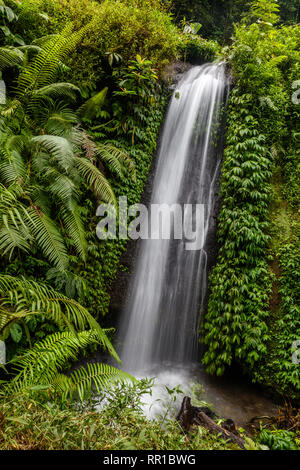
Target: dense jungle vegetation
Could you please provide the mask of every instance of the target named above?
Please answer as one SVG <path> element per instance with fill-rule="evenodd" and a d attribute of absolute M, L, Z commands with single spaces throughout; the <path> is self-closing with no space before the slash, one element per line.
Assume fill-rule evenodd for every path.
<path fill-rule="evenodd" d="M 96 209 L 102 202 L 117 205 L 118 196 L 127 196 L 129 204 L 140 203 L 170 95 L 170 67 L 180 61 L 197 65 L 219 59 L 228 62 L 232 77 L 227 117 L 226 142 L 221 180 L 221 207 L 218 223 L 218 260 L 210 275 L 208 310 L 201 325 L 200 340 L 205 346 L 203 363 L 210 374 L 221 375 L 237 364 L 251 380 L 273 391 L 276 396 L 296 404 L 300 401 L 300 367 L 297 358 L 300 336 L 300 311 L 299 126 L 300 75 L 299 66 L 299 0 L 216 1 L 104 0 L 0 0 L 0 345 L 6 347 L 6 363 L 0 368 L 0 449 L 235 449 L 234 445 L 199 429 L 187 439 L 172 420 L 164 418 L 164 424 L 146 421 L 140 409 L 140 395 L 152 384 L 136 381 L 120 369 L 101 363 L 93 363 L 68 372 L 72 363 L 89 352 L 101 349 L 119 361 L 118 353 L 112 344 L 115 331 L 110 318 L 110 288 L 122 266 L 119 261 L 127 246 L 127 240 L 98 241 Z M 296 449 L 300 439 L 293 430 L 264 430 L 247 443 L 249 449 L 271 448 Z M 104 387 L 110 390 L 108 405 L 100 415 L 93 407 L 93 390 L 101 394 Z"/>

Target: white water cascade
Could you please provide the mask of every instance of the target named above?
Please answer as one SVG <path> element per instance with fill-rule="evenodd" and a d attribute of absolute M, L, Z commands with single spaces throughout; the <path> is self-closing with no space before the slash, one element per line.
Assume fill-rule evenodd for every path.
<path fill-rule="evenodd" d="M 222 111 L 228 92 L 228 82 L 223 64 L 210 64 L 194 67 L 185 74 L 174 93 L 170 103 L 164 128 L 156 167 L 151 200 L 151 204 L 203 204 L 205 209 L 204 226 L 202 235 L 203 245 L 200 250 L 187 251 L 185 240 L 141 240 L 125 308 L 122 314 L 119 336 L 123 369 L 138 375 L 157 367 L 162 370 L 163 366 L 173 364 L 184 366 L 193 362 L 197 359 L 199 318 L 204 305 L 207 289 L 207 254 L 206 247 L 211 228 L 222 154 L 221 144 L 222 136 Z"/>

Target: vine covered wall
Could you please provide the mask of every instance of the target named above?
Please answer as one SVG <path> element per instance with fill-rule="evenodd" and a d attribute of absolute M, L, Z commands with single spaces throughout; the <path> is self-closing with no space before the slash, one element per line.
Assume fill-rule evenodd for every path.
<path fill-rule="evenodd" d="M 234 87 L 229 102 L 227 140 L 222 175 L 221 193 L 222 203 L 218 234 L 220 246 L 218 262 L 211 275 L 209 308 L 205 323 L 205 341 L 207 348 L 203 361 L 210 373 L 223 374 L 226 368 L 237 360 L 256 381 L 269 385 L 279 393 L 299 398 L 300 386 L 299 365 L 292 360 L 294 342 L 299 339 L 300 313 L 297 302 L 299 279 L 299 208 L 295 183 L 299 175 L 299 165 L 296 147 L 297 135 L 295 129 L 299 106 L 292 98 L 294 82 L 299 72 L 299 27 L 275 27 L 270 24 L 278 22 L 276 2 L 255 2 L 255 8 L 251 13 L 252 24 L 248 25 L 246 21 L 236 28 L 233 45 L 227 52 L 233 73 Z"/>

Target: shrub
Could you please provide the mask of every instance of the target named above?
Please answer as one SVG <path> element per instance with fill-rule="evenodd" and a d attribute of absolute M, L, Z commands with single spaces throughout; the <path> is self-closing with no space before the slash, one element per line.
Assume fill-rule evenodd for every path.
<path fill-rule="evenodd" d="M 268 446 L 270 450 L 300 450 L 296 444 L 295 439 L 296 435 L 292 432 L 283 430 L 274 430 L 272 431 L 264 429 L 261 432 L 258 439 L 261 444 Z"/>
<path fill-rule="evenodd" d="M 90 27 L 80 48 L 71 60 L 73 72 L 72 80 L 80 84 L 90 82 L 94 84 L 96 90 L 99 81 L 105 77 L 105 72 L 110 72 L 109 57 L 112 53 L 118 53 L 124 63 L 134 58 L 138 54 L 151 60 L 154 66 L 161 68 L 176 55 L 179 38 L 178 30 L 172 22 L 171 16 L 165 9 L 158 0 L 139 1 L 129 0 L 105 0 L 101 3 L 91 0 L 24 0 L 23 4 L 26 12 L 34 3 L 34 8 L 38 7 L 40 11 L 48 14 L 50 18 L 48 29 L 55 31 L 71 20 L 78 28 L 90 22 Z M 28 14 L 24 14 L 24 21 L 28 29 Z"/>
<path fill-rule="evenodd" d="M 207 62 L 211 62 L 215 60 L 219 49 L 219 46 L 217 42 L 210 40 L 206 40 L 198 36 L 194 35 L 189 35 L 186 37 L 184 37 L 179 47 L 180 52 L 185 61 L 187 61 L 193 64 L 199 64 Z"/>

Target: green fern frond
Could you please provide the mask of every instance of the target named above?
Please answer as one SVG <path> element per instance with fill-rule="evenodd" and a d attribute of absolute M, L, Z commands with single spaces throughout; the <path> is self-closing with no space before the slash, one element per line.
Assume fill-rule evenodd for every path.
<path fill-rule="evenodd" d="M 78 109 L 77 113 L 80 119 L 86 119 L 90 121 L 97 117 L 97 114 L 102 107 L 105 101 L 107 95 L 108 89 L 106 86 L 105 88 L 88 100 Z"/>
<path fill-rule="evenodd" d="M 25 179 L 26 175 L 26 168 L 22 157 L 18 151 L 14 150 L 10 151 L 8 142 L 6 143 L 0 151 L 0 178 L 2 182 L 7 185 L 10 185 L 16 181 L 19 182 Z"/>
<path fill-rule="evenodd" d="M 36 242 L 45 256 L 49 259 L 49 261 L 63 271 L 68 265 L 68 256 L 65 244 L 62 236 L 58 230 L 57 225 L 45 214 L 39 211 L 39 209 L 31 207 L 28 210 L 29 217 L 27 219 L 28 224 L 35 237 Z"/>
<path fill-rule="evenodd" d="M 66 208 L 71 209 L 72 208 L 73 200 L 78 198 L 78 193 L 77 189 L 73 180 L 64 174 L 63 174 L 55 168 L 51 167 L 44 167 L 41 176 L 48 185 L 48 189 L 53 196 L 57 199 L 59 204 Z"/>
<path fill-rule="evenodd" d="M 66 230 L 74 244 L 76 250 L 79 256 L 86 262 L 87 248 L 87 243 L 85 235 L 85 231 L 80 214 L 79 208 L 75 202 L 73 201 L 70 209 L 66 208 L 62 208 L 61 214 L 63 223 Z"/>
<path fill-rule="evenodd" d="M 57 83 L 53 83 L 44 87 L 40 88 L 34 92 L 34 96 L 49 96 L 55 100 L 63 100 L 70 99 L 75 102 L 77 93 L 80 93 L 80 89 L 76 86 L 71 83 L 63 82 L 59 82 Z"/>
<path fill-rule="evenodd" d="M 131 178 L 135 181 L 136 179 L 136 170 L 134 162 L 125 152 L 112 145 L 108 143 L 103 144 L 97 144 L 97 153 L 103 162 L 107 164 L 110 170 L 115 173 L 118 177 L 123 178 L 128 173 Z"/>
<path fill-rule="evenodd" d="M 24 192 L 23 188 L 18 184 L 17 183 L 13 184 L 8 187 L 6 187 L 2 184 L 0 182 L 0 214 L 2 215 L 6 213 L 15 205 L 18 204 L 18 199 Z"/>
<path fill-rule="evenodd" d="M 15 391 L 35 385 L 50 384 L 55 378 L 59 371 L 62 371 L 67 365 L 70 360 L 76 360 L 81 349 L 86 349 L 89 345 L 97 344 L 99 340 L 96 334 L 92 331 L 83 331 L 75 335 L 71 332 L 59 332 L 49 336 L 45 339 L 37 343 L 30 349 L 24 352 L 12 361 L 12 363 L 17 374 L 11 382 L 11 386 Z"/>
<path fill-rule="evenodd" d="M 6 46 L 8 47 L 1 47 L 0 50 L 0 69 L 1 71 L 7 68 L 13 67 L 17 65 L 22 65 L 22 64 L 24 60 L 24 56 L 23 52 L 16 48 Z"/>
<path fill-rule="evenodd" d="M 21 230 L 17 229 L 12 226 L 4 227 L 0 228 L 0 251 L 2 256 L 8 255 L 10 260 L 16 249 L 19 249 L 26 252 L 30 252 L 30 244 L 31 238 L 29 233 L 25 233 Z"/>
<path fill-rule="evenodd" d="M 29 215 L 27 212 L 25 207 L 18 199 L 21 195 L 24 196 L 24 192 L 20 185 L 16 184 L 13 184 L 7 188 L 0 184 L 0 252 L 2 256 L 9 254 L 10 259 L 16 249 L 20 249 L 25 251 L 29 251 L 29 243 L 32 238 L 29 230 L 23 218 Z"/>
<path fill-rule="evenodd" d="M 17 97 L 27 105 L 29 102 L 34 92 L 43 87 L 50 85 L 55 81 L 60 64 L 79 43 L 84 33 L 84 29 L 77 32 L 73 32 L 73 25 L 67 25 L 61 34 L 53 36 L 45 40 L 42 44 L 42 49 L 33 59 L 19 76 L 16 93 Z M 35 45 L 41 45 L 39 44 L 35 43 Z"/>
<path fill-rule="evenodd" d="M 88 364 L 86 368 L 82 367 L 76 370 L 68 376 L 60 373 L 67 368 L 70 361 L 75 361 L 78 357 L 80 351 L 94 344 L 98 344 L 99 340 L 94 330 L 80 332 L 76 335 L 70 332 L 56 333 L 49 336 L 44 340 L 35 344 L 32 348 L 13 360 L 12 363 L 17 374 L 10 382 L 7 387 L 10 392 L 17 392 L 26 389 L 32 389 L 45 386 L 64 397 L 78 395 L 81 400 L 89 397 L 93 390 L 100 392 L 108 389 L 121 382 L 136 380 L 128 374 L 113 367 L 105 364 Z"/>
<path fill-rule="evenodd" d="M 7 142 L 6 142 L 8 150 L 12 152 L 12 151 L 16 151 L 20 153 L 21 153 L 26 150 L 26 149 L 28 145 L 28 140 L 27 136 L 17 135 L 13 135 L 15 134 L 9 135 L 8 131 L 6 133 L 8 136 Z"/>
<path fill-rule="evenodd" d="M 81 401 L 91 396 L 95 391 L 99 394 L 114 387 L 120 383 L 135 381 L 136 379 L 129 374 L 123 371 L 109 365 L 100 363 L 89 363 L 84 367 L 80 368 L 71 373 L 67 380 L 57 380 L 55 385 L 60 388 L 64 396 L 70 395 L 73 396 L 74 394 L 78 395 Z"/>
<path fill-rule="evenodd" d="M 29 53 L 36 54 L 42 51 L 42 48 L 36 45 L 32 44 L 28 45 L 19 46 L 18 48 L 21 52 L 25 52 Z"/>
<path fill-rule="evenodd" d="M 11 101 L 8 106 L 6 106 L 0 111 L 0 115 L 6 118 L 9 118 L 20 110 L 21 110 L 21 103 L 20 101 L 15 99 L 16 100 Z"/>
<path fill-rule="evenodd" d="M 70 135 L 72 141 L 72 134 L 73 126 L 77 124 L 78 120 L 76 114 L 69 108 L 64 104 L 60 102 L 58 103 L 56 102 L 53 108 L 49 110 L 48 116 L 44 123 L 43 127 L 46 134 L 54 135 L 64 137 Z"/>
<path fill-rule="evenodd" d="M 12 321 L 20 315 L 23 317 L 29 315 L 42 315 L 58 324 L 60 327 L 66 326 L 74 331 L 83 331 L 88 327 L 94 331 L 99 341 L 104 349 L 108 350 L 111 355 L 119 362 L 119 358 L 109 339 L 103 330 L 87 309 L 73 299 L 70 299 L 62 294 L 58 293 L 53 289 L 45 285 L 32 281 L 21 278 L 0 274 L 0 305 L 11 313 L 8 314 L 0 311 L 0 321 L 2 325 L 9 326 Z M 4 330 L 0 329 L 0 337 Z"/>
<path fill-rule="evenodd" d="M 47 35 L 43 36 L 42 36 L 33 40 L 32 43 L 32 45 L 40 47 L 41 49 L 46 45 L 44 44 L 49 44 L 49 42 L 59 37 L 59 34 L 55 33 Z"/>
<path fill-rule="evenodd" d="M 49 152 L 55 159 L 59 165 L 63 170 L 67 170 L 73 165 L 74 159 L 74 154 L 72 145 L 69 140 L 64 137 L 57 136 L 51 135 L 41 135 L 32 138 L 32 142 L 39 144 L 43 148 Z"/>
<path fill-rule="evenodd" d="M 108 181 L 105 177 L 89 159 L 79 157 L 75 159 L 78 170 L 99 200 L 110 204 L 117 205 L 116 198 L 112 188 Z"/>

